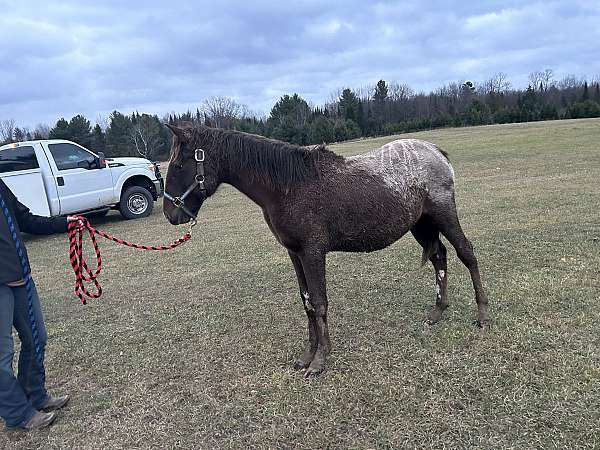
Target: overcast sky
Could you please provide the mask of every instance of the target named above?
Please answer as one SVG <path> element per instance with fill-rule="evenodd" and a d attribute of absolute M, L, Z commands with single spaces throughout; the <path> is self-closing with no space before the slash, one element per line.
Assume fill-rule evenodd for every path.
<path fill-rule="evenodd" d="M 257 112 L 266 114 L 281 95 L 297 92 L 315 105 L 325 103 L 337 89 L 375 84 L 379 79 L 407 83 L 416 90 L 430 90 L 452 81 L 483 80 L 500 71 L 506 72 L 514 86 L 525 87 L 530 71 L 552 68 L 557 79 L 569 74 L 590 79 L 600 75 L 600 1 L 371 1 L 312 1 L 213 0 L 209 2 L 136 0 L 62 1 L 0 0 L 0 120 L 14 118 L 18 125 L 33 127 L 40 122 L 53 125 L 61 115 L 68 119 L 79 112 L 94 122 L 99 115 L 106 118 L 115 109 L 128 114 L 135 110 L 163 115 L 172 111 L 183 112 L 197 107 L 209 96 L 230 96 Z"/>

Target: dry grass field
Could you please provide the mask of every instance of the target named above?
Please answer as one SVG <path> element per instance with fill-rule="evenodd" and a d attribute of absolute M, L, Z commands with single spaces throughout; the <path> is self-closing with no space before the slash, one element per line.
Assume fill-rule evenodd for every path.
<path fill-rule="evenodd" d="M 50 337 L 47 353 L 48 388 L 55 393 L 68 392 L 74 397 L 52 428 L 38 433 L 0 432 L 0 449 L 260 448 L 478 448 L 600 448 L 600 120 L 593 119 L 438 130 L 409 135 L 434 142 L 449 152 L 456 173 L 457 203 L 464 230 L 474 244 L 489 297 L 493 326 L 485 335 L 473 326 L 476 310 L 468 272 L 449 250 L 449 308 L 440 324 L 427 328 L 421 323 L 435 299 L 433 270 L 420 267 L 420 248 L 410 234 L 386 250 L 369 254 L 330 254 L 327 267 L 333 349 L 326 374 L 308 381 L 291 367 L 306 338 L 305 319 L 289 257 L 271 235 L 258 207 L 230 187 L 223 187 L 202 209 L 193 240 L 175 251 L 159 253 L 142 252 L 101 241 L 105 267 L 102 278 L 105 294 L 101 299 L 82 307 L 73 294 L 66 236 L 26 237 L 34 272 L 43 302 Z M 95 222 L 99 228 L 126 239 L 144 243 L 168 243 L 182 234 L 186 227 L 173 227 L 163 218 L 160 202 L 149 219 L 124 222 L 116 212 Z M 365 152 L 395 138 L 387 137 L 335 145 L 334 150 L 345 155 Z"/>

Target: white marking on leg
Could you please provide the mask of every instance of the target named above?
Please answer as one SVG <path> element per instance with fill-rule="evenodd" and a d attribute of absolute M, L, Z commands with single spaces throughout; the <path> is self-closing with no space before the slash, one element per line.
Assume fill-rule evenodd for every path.
<path fill-rule="evenodd" d="M 437 298 L 440 299 L 441 299 L 441 288 L 439 284 L 437 282 L 436 284 L 436 288 Z"/>
<path fill-rule="evenodd" d="M 310 298 L 310 296 L 308 292 L 303 292 L 302 295 L 304 303 L 305 308 L 309 311 L 314 311 L 314 309 L 312 305 L 309 300 Z"/>
<path fill-rule="evenodd" d="M 438 271 L 438 277 L 439 281 L 442 281 L 443 280 L 445 275 L 445 271 L 442 269 Z"/>

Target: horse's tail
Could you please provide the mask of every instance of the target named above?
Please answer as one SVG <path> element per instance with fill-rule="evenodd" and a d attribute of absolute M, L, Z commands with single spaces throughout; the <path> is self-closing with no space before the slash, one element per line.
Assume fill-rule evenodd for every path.
<path fill-rule="evenodd" d="M 448 152 L 447 152 L 443 150 L 438 147 L 437 148 L 437 149 L 444 157 L 448 162 L 450 162 L 450 158 L 449 157 Z"/>

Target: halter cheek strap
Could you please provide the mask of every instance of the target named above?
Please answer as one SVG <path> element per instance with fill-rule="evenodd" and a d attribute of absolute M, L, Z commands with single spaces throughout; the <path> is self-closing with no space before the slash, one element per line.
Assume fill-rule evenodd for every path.
<path fill-rule="evenodd" d="M 173 203 L 175 207 L 180 209 L 193 220 L 196 221 L 197 215 L 191 212 L 185 205 L 185 199 L 198 187 L 203 201 L 208 197 L 206 193 L 204 164 L 205 158 L 205 153 L 203 149 L 197 148 L 194 153 L 194 158 L 196 162 L 196 173 L 194 179 L 194 181 L 181 196 L 173 196 L 165 191 L 164 196 L 165 198 Z"/>

